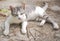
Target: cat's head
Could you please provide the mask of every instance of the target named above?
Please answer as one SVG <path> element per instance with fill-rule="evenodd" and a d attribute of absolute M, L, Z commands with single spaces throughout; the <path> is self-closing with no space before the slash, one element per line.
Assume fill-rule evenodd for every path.
<path fill-rule="evenodd" d="M 12 16 L 17 17 L 20 19 L 22 19 L 24 16 L 25 8 L 25 4 L 21 4 L 23 5 L 17 6 L 13 7 L 15 6 L 10 6 L 11 14 Z"/>

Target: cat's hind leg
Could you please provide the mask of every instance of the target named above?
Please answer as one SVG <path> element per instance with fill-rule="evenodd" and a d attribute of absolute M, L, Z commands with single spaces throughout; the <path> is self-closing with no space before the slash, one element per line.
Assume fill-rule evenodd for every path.
<path fill-rule="evenodd" d="M 47 20 L 48 22 L 52 24 L 54 29 L 59 29 L 59 27 L 58 23 L 55 22 L 52 18 L 48 17 Z"/>
<path fill-rule="evenodd" d="M 52 24 L 54 29 L 59 29 L 58 23 L 55 22 L 50 16 L 46 14 L 46 13 L 45 11 L 45 16 L 42 18 L 46 19 L 46 22 L 48 22 Z"/>

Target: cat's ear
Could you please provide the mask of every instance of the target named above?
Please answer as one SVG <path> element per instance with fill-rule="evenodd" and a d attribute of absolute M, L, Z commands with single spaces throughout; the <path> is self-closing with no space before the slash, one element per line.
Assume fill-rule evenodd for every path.
<path fill-rule="evenodd" d="M 12 15 L 14 14 L 13 11 L 14 7 L 10 5 L 9 7 Z"/>
<path fill-rule="evenodd" d="M 25 3 L 23 2 L 21 2 L 23 9 L 25 9 Z"/>
<path fill-rule="evenodd" d="M 12 12 L 14 7 L 10 5 L 9 7 Z"/>

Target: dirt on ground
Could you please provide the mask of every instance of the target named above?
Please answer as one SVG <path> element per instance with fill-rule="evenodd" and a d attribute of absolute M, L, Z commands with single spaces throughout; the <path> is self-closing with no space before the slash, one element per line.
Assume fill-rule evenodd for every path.
<path fill-rule="evenodd" d="M 0 28 L 0 41 L 60 41 L 60 29 L 59 30 L 53 30 L 53 26 L 51 24 L 48 23 L 45 23 L 42 27 L 38 25 L 41 22 L 31 21 L 31 22 L 29 22 L 28 26 L 27 26 L 27 33 L 26 34 L 23 34 L 20 31 L 21 30 L 21 27 L 18 24 L 13 24 L 10 26 L 10 32 L 8 36 L 3 35 L 3 30 Z M 56 22 L 57 22 L 60 28 L 60 10 L 56 10 L 59 7 L 60 8 L 60 4 L 59 4 L 60 3 L 59 0 L 57 1 L 55 0 L 55 1 L 47 1 L 49 3 L 49 6 L 46 12 L 47 12 L 48 15 L 51 16 L 52 19 Z M 0 1 L 0 8 L 5 8 L 5 6 L 7 7 L 8 4 L 6 3 L 7 5 L 4 5 L 3 3 L 5 3 L 4 1 Z M 4 22 L 7 17 L 0 16 L 0 23 Z M 34 2 L 35 2 L 36 5 L 42 5 L 42 2 L 41 1 L 37 1 L 35 0 Z M 12 3 L 13 3 L 14 1 Z M 54 8 L 56 8 L 54 9 Z M 8 2 L 8 1 L 7 1 Z M 16 2 L 15 2 L 16 3 Z M 3 4 L 3 5 L 2 4 Z M 55 6 L 55 7 L 54 6 Z M 56 7 L 57 6 L 57 7 Z M 53 9 L 52 9 L 53 8 Z"/>

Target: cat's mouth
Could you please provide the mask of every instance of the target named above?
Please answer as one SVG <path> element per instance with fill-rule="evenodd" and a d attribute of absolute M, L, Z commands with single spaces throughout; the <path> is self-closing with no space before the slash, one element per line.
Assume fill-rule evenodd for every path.
<path fill-rule="evenodd" d="M 20 20 L 21 20 L 21 18 L 17 18 Z"/>

